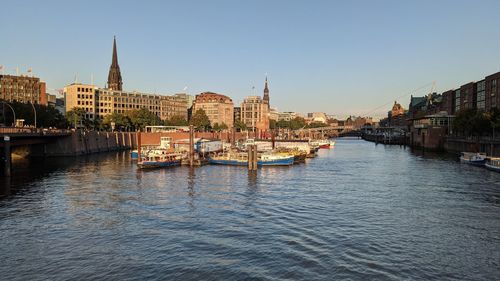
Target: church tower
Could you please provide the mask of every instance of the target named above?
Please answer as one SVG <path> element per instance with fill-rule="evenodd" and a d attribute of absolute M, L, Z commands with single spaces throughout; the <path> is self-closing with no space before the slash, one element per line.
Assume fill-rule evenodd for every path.
<path fill-rule="evenodd" d="M 112 64 L 111 64 L 108 76 L 108 80 L 107 84 L 109 89 L 118 91 L 122 91 L 122 79 L 120 69 L 118 63 L 116 44 L 116 38 L 114 37 L 113 45 Z"/>
<path fill-rule="evenodd" d="M 263 100 L 267 102 L 268 106 L 270 104 L 269 93 L 268 84 L 268 80 L 266 75 L 265 84 Z"/>

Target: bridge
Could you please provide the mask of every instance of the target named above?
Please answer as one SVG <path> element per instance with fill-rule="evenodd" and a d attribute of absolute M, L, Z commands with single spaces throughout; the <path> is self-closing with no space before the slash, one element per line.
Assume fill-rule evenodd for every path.
<path fill-rule="evenodd" d="M 326 136 L 329 137 L 334 137 L 341 136 L 348 133 L 353 131 L 353 126 L 351 125 L 343 125 L 341 126 L 331 126 L 312 128 L 304 128 L 296 130 L 295 129 L 295 133 L 301 136 L 308 136 L 314 138 L 318 138 Z"/>
<path fill-rule="evenodd" d="M 2 150 L 2 160 L 4 175 L 10 176 L 11 172 L 11 154 L 15 154 L 35 156 L 74 156 L 102 152 L 114 151 L 132 148 L 136 146 L 136 132 L 114 132 L 92 131 L 77 130 L 55 129 L 29 128 L 25 127 L 0 127 L 0 150 Z"/>
<path fill-rule="evenodd" d="M 54 138 L 61 137 L 70 136 L 73 131 L 64 129 L 51 129 L 16 127 L 0 127 L 0 140 L 4 140 L 0 142 L 0 147 L 5 147 L 6 142 L 10 142 L 10 146 L 17 146 L 39 144 L 51 142 Z"/>

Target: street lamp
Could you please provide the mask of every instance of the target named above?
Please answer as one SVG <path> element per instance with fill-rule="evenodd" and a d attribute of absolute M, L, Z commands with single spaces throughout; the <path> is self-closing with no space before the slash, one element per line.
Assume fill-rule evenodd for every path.
<path fill-rule="evenodd" d="M 30 101 L 30 103 L 33 109 L 34 113 L 34 126 L 36 130 L 37 127 L 37 116 L 35 107 L 32 101 Z"/>
<path fill-rule="evenodd" d="M 13 119 L 14 117 L 13 123 L 13 127 L 15 127 L 16 121 L 16 117 L 15 112 L 12 106 L 6 102 L 2 101 L 0 101 L 1 102 L 6 105 L 10 108 L 13 114 Z M 4 120 L 5 118 L 5 111 L 4 113 Z"/>

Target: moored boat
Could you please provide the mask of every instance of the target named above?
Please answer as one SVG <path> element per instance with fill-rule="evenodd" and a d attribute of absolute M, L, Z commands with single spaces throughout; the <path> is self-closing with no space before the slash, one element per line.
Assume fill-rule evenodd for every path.
<path fill-rule="evenodd" d="M 500 172 L 500 157 L 493 158 L 493 157 L 486 160 L 485 166 L 487 169 L 495 171 Z"/>
<path fill-rule="evenodd" d="M 137 164 L 139 168 L 143 169 L 152 168 L 157 168 L 166 167 L 177 166 L 181 165 L 182 154 L 178 153 L 162 153 L 150 152 L 139 160 Z"/>
<path fill-rule="evenodd" d="M 138 159 L 138 150 L 132 150 L 130 154 L 131 155 L 131 159 Z"/>
<path fill-rule="evenodd" d="M 209 163 L 212 164 L 223 165 L 248 166 L 248 154 L 243 152 L 239 153 L 223 153 L 209 158 Z M 267 153 L 258 156 L 257 165 L 260 166 L 288 166 L 294 163 L 294 155 L 282 155 Z"/>
<path fill-rule="evenodd" d="M 460 162 L 477 166 L 481 166 L 485 165 L 487 157 L 485 153 L 484 153 L 463 152 L 462 151 L 460 158 Z"/>
<path fill-rule="evenodd" d="M 331 142 L 329 140 L 321 139 L 319 140 L 314 140 L 309 143 L 313 146 L 316 146 L 320 148 L 321 149 L 329 149 L 331 145 Z"/>

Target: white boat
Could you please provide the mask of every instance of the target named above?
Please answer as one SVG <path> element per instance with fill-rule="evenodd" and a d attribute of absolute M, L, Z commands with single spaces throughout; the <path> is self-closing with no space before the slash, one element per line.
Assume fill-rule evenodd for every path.
<path fill-rule="evenodd" d="M 489 158 L 486 162 L 485 164 L 486 168 L 491 170 L 500 172 L 500 157 L 495 157 L 497 158 Z"/>
<path fill-rule="evenodd" d="M 487 157 L 485 153 L 484 153 L 463 152 L 462 151 L 460 158 L 460 162 L 463 163 L 479 166 L 484 166 L 486 162 Z"/>

